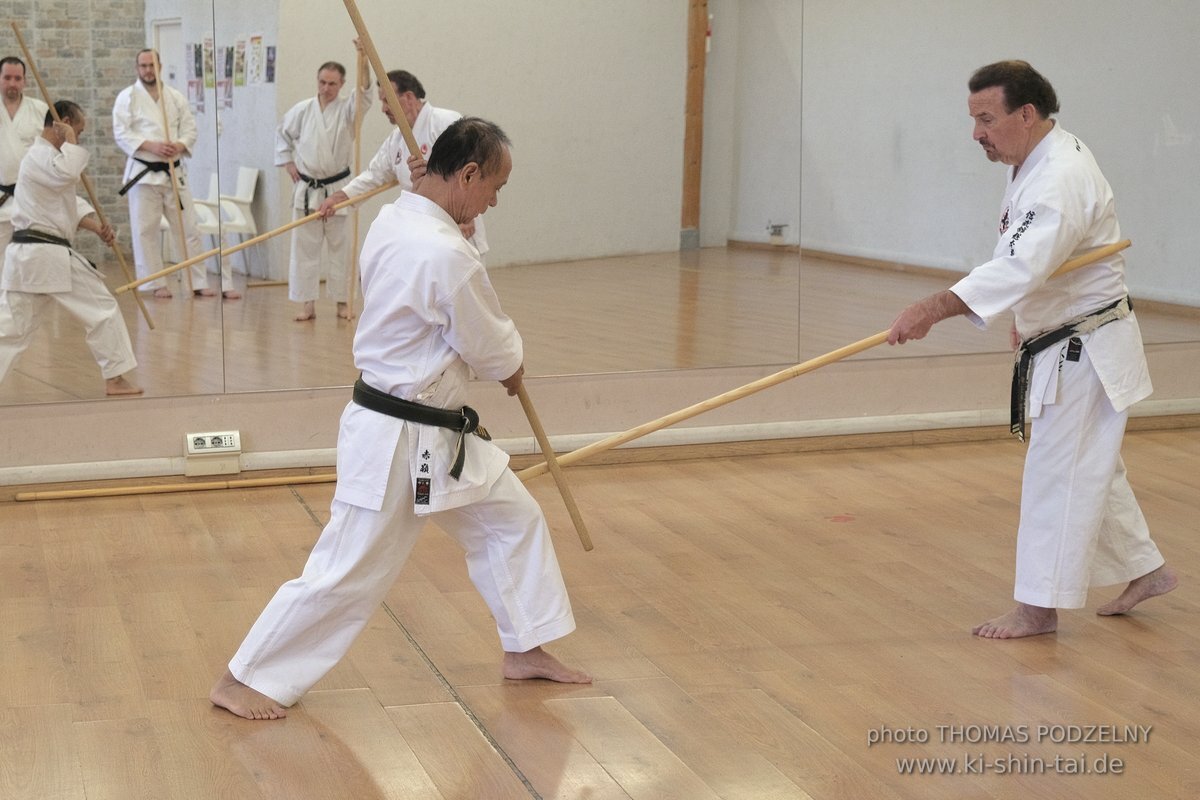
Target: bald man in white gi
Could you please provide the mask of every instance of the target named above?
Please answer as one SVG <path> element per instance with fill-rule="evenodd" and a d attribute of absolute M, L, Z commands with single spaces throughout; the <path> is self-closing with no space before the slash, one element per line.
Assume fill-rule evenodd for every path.
<path fill-rule="evenodd" d="M 500 306 L 476 249 L 464 239 L 458 226 L 494 206 L 512 168 L 508 138 L 492 123 L 468 117 L 451 125 L 433 148 L 427 167 L 414 157 L 416 187 L 382 210 L 366 237 L 361 258 L 364 304 L 354 344 L 355 362 L 363 374 L 341 419 L 338 446 L 338 480 L 329 521 L 312 552 L 301 577 L 284 584 L 261 614 L 210 695 L 213 703 L 250 719 L 277 719 L 342 658 L 392 586 L 426 521 L 434 521 L 465 549 L 468 574 L 490 609 L 504 652 L 501 674 L 508 679 L 540 678 L 569 683 L 589 683 L 591 677 L 558 661 L 541 647 L 575 629 L 574 619 L 544 517 L 537 504 L 509 468 L 506 453 L 472 432 L 479 418 L 465 405 L 468 369 L 517 393 L 523 377 L 522 339 Z"/>
<path fill-rule="evenodd" d="M 935 322 L 962 314 L 978 327 L 1010 308 L 1015 316 L 1013 343 L 1026 367 L 1014 372 L 1013 432 L 1022 437 L 1026 397 L 1032 422 L 1023 478 L 1016 558 L 1015 609 L 975 627 L 972 633 L 985 638 L 1017 638 L 1056 631 L 1058 608 L 1084 607 L 1089 587 L 1127 583 L 1121 595 L 1097 608 L 1100 615 L 1124 614 L 1143 600 L 1172 591 L 1178 580 L 1156 547 L 1129 484 L 1120 452 L 1129 406 L 1151 394 L 1151 387 L 1138 324 L 1128 299 L 1121 253 L 1054 279 L 1051 274 L 1068 259 L 1121 239 L 1112 191 L 1087 147 L 1050 117 L 1060 109 L 1052 85 L 1025 61 L 1005 61 L 980 68 L 970 77 L 968 107 L 975 122 L 973 135 L 989 158 L 1011 166 L 999 222 L 1000 237 L 991 259 L 950 288 L 907 307 L 891 325 L 888 342 L 894 344 L 924 337 Z"/>
<path fill-rule="evenodd" d="M 363 172 L 322 204 L 320 210 L 323 216 L 331 215 L 336 204 L 374 189 L 394 179 L 404 191 L 412 188 L 409 161 L 411 154 L 401 132 L 397 127 L 384 141 Z M 426 93 L 420 81 L 412 74 L 404 70 L 388 71 L 388 77 L 396 91 L 401 109 L 421 150 L 420 156 L 422 162 L 426 159 L 434 143 L 447 127 L 462 116 L 459 112 L 435 107 L 425 100 Z M 489 251 L 482 216 L 460 225 L 463 235 L 469 239 L 482 256 Z M 381 86 L 379 93 L 383 115 L 395 126 L 396 121 Z"/>
<path fill-rule="evenodd" d="M 317 95 L 294 105 L 285 115 L 277 131 L 275 164 L 285 169 L 293 182 L 293 220 L 308 216 L 326 199 L 350 182 L 354 140 L 354 122 L 358 106 L 364 109 L 370 104 L 369 73 L 363 72 L 363 85 L 348 97 L 341 97 L 340 92 L 345 82 L 345 69 L 339 62 L 329 61 L 319 67 L 317 75 Z M 333 214 L 293 229 L 289 267 L 289 300 L 304 304 L 295 321 L 307 321 L 315 318 L 315 301 L 319 298 L 321 273 L 327 275 L 326 292 L 337 304 L 338 317 L 349 318 L 347 271 L 349 256 L 346 217 L 348 209 L 341 209 Z"/>
<path fill-rule="evenodd" d="M 39 99 L 25 96 L 26 66 L 19 58 L 8 56 L 0 60 L 0 94 L 3 98 L 4 109 L 0 113 L 0 266 L 3 266 L 4 250 L 11 239 L 12 227 L 11 220 L 15 206 L 13 199 L 21 160 L 32 144 L 42 134 L 47 105 Z"/>
<path fill-rule="evenodd" d="M 101 370 L 107 396 L 138 395 L 142 391 L 125 377 L 136 365 L 128 332 L 117 304 L 93 265 L 71 247 L 78 227 L 93 231 L 108 244 L 114 240 L 112 228 L 100 225 L 90 206 L 76 195 L 77 184 L 88 162 L 88 152 L 76 143 L 86 124 L 83 112 L 75 103 L 59 100 L 55 105 L 62 122 L 55 122 L 47 113 L 42 133 L 35 139 L 20 166 L 14 199 L 12 242 L 6 248 L 0 286 L 0 382 L 6 377 L 18 355 L 27 348 L 40 321 L 55 303 L 79 320 L 86 330 L 86 341 Z"/>
<path fill-rule="evenodd" d="M 184 157 L 190 156 L 198 135 L 195 119 L 184 96 L 171 86 L 158 86 L 154 50 L 147 49 L 138 53 L 136 60 L 138 80 L 118 94 L 112 113 L 113 131 L 116 144 L 128 155 L 121 192 L 128 196 L 136 274 L 141 279 L 163 269 L 159 226 L 163 217 L 169 223 L 172 247 L 180 241 L 179 226 L 182 222 L 188 258 L 203 252 L 195 215 L 192 195 L 188 186 Z M 205 261 L 189 268 L 195 296 L 215 296 L 218 290 L 211 288 Z M 234 287 L 229 259 L 222 259 L 220 293 L 228 300 L 242 297 Z M 170 299 L 172 294 L 165 277 L 141 285 L 139 290 L 153 293 L 156 298 Z M 169 128 L 164 128 L 162 107 L 158 100 L 162 90 Z M 170 167 L 173 163 L 177 184 L 172 188 Z"/>

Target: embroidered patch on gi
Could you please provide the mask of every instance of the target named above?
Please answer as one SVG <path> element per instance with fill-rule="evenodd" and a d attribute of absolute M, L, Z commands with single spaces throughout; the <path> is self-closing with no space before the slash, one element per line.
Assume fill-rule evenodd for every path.
<path fill-rule="evenodd" d="M 415 505 L 430 505 L 431 482 L 430 478 L 417 478 L 415 484 Z"/>
<path fill-rule="evenodd" d="M 1076 337 L 1072 337 L 1069 341 L 1066 353 L 1066 361 L 1079 362 L 1082 350 L 1082 340 Z"/>
<path fill-rule="evenodd" d="M 1035 211 L 1029 210 L 1026 214 L 1021 224 L 1009 242 L 1009 248 L 1010 256 L 1015 256 L 1015 245 L 1033 222 L 1035 217 Z"/>

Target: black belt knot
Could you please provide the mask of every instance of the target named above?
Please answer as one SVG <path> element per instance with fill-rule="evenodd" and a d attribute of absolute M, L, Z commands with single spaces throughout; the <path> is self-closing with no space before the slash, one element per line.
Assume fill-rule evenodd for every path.
<path fill-rule="evenodd" d="M 1030 367 L 1034 356 L 1054 345 L 1081 332 L 1089 332 L 1108 323 L 1126 317 L 1132 310 L 1132 302 L 1127 296 L 1098 310 L 1075 319 L 1060 327 L 1038 335 L 1022 343 L 1018 350 L 1013 372 L 1010 401 L 1010 432 L 1021 441 L 1025 441 L 1024 429 L 1026 408 L 1030 377 Z M 1116 312 L 1109 319 L 1096 320 L 1111 312 Z"/>
<path fill-rule="evenodd" d="M 308 191 L 322 189 L 347 177 L 351 174 L 351 169 L 348 167 L 335 175 L 320 179 L 311 177 L 303 173 L 299 173 L 301 179 L 307 186 L 304 199 L 304 216 L 308 216 L 311 212 L 309 202 Z M 329 194 L 327 188 L 324 194 L 326 200 Z"/>
<path fill-rule="evenodd" d="M 458 481 L 464 466 L 466 451 L 464 444 L 465 436 L 472 433 L 486 440 L 491 440 L 486 430 L 480 426 L 478 413 L 467 405 L 457 409 L 441 409 L 416 403 L 398 398 L 367 385 L 360 377 L 354 384 L 352 398 L 355 403 L 372 411 L 411 422 L 454 430 L 459 434 L 449 475 Z"/>
<path fill-rule="evenodd" d="M 135 175 L 120 188 L 118 194 L 122 197 L 147 174 L 151 172 L 169 172 L 171 167 L 179 168 L 181 164 L 180 159 L 173 162 L 159 161 L 147 161 L 134 157 L 134 160 L 143 165 L 143 169 Z"/>
<path fill-rule="evenodd" d="M 0 207 L 3 207 L 4 204 L 15 195 L 16 183 L 12 184 L 0 184 Z"/>

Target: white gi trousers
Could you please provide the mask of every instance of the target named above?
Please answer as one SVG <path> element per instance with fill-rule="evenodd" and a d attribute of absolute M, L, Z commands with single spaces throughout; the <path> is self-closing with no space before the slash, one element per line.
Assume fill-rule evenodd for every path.
<path fill-rule="evenodd" d="M 229 665 L 230 672 L 243 683 L 286 706 L 294 704 L 343 657 L 393 585 L 428 518 L 433 520 L 465 549 L 468 574 L 492 613 L 504 651 L 521 653 L 570 633 L 576 625 L 545 520 L 539 506 L 512 471 L 506 468 L 483 501 L 419 518 L 413 511 L 413 483 L 408 463 L 410 423 L 399 438 L 381 510 L 374 511 L 333 500 L 330 519 L 314 547 L 301 576 L 282 585 L 258 618 Z"/>
<path fill-rule="evenodd" d="M 38 293 L 0 290 L 0 380 L 4 379 L 18 356 L 27 348 L 40 321 L 52 304 L 58 304 L 78 320 L 86 329 L 86 342 L 106 380 L 125 374 L 137 366 L 126 326 L 116 301 L 94 269 L 83 263 L 79 257 L 71 256 L 71 288 L 70 292 Z"/>
<path fill-rule="evenodd" d="M 178 253 L 180 215 L 174 192 L 169 184 L 159 185 L 138 182 L 127 192 L 132 233 L 134 258 L 137 277 L 143 278 L 163 269 L 160 230 L 161 219 L 165 217 L 170 227 L 169 235 L 172 250 L 181 261 L 183 256 Z M 193 257 L 204 251 L 196 224 L 192 195 L 189 188 L 185 186 L 179 188 L 179 197 L 184 206 L 182 216 L 188 257 Z M 191 266 L 192 288 L 198 290 L 209 288 L 206 261 Z M 233 289 L 232 274 L 228 259 L 224 259 L 221 268 L 221 291 Z M 168 286 L 166 277 L 140 285 L 139 290 L 148 291 Z"/>
<path fill-rule="evenodd" d="M 326 292 L 329 298 L 337 302 L 346 302 L 348 298 L 347 269 L 349 259 L 347 216 L 335 215 L 323 220 L 314 220 L 292 230 L 292 244 L 289 265 L 289 299 L 296 302 L 316 301 L 319 297 L 321 273 L 326 274 Z M 302 209 L 293 210 L 293 220 L 304 217 Z"/>
<path fill-rule="evenodd" d="M 1033 418 L 1023 477 L 1020 523 L 1018 531 L 1014 598 L 1020 602 L 1044 608 L 1078 608 L 1085 605 L 1088 587 L 1123 583 L 1147 574 L 1166 562 L 1149 536 L 1147 524 L 1130 487 L 1120 453 L 1128 412 L 1115 412 L 1084 346 L 1078 362 L 1062 361 L 1055 397 L 1044 402 L 1039 416 Z"/>

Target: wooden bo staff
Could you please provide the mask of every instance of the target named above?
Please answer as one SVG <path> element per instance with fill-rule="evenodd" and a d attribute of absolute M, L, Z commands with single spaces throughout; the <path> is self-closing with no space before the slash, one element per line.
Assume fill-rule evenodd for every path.
<path fill-rule="evenodd" d="M 383 66 L 354 0 L 343 0 L 367 57 L 375 73 L 386 102 L 408 147 L 410 155 L 422 155 L 419 148 L 406 117 L 401 109 L 398 96 Z"/>
<path fill-rule="evenodd" d="M 55 121 L 61 121 L 46 87 L 42 80 L 30 51 L 16 22 L 12 22 L 11 25 L 41 93 Z M 98 219 L 103 227 L 108 224 L 88 176 L 82 172 L 80 178 Z M 133 280 L 135 276 L 125 259 L 115 239 L 110 245 L 118 261 L 127 280 Z M 144 302 L 140 296 L 136 296 L 135 300 L 150 330 L 154 330 L 155 326 Z"/>
<path fill-rule="evenodd" d="M 591 551 L 593 546 L 590 536 L 565 478 L 527 392 L 523 380 L 518 389 L 518 396 L 528 419 L 532 430 L 558 488 L 575 528 L 584 550 Z"/>
<path fill-rule="evenodd" d="M 365 89 L 369 91 L 369 72 L 365 53 L 357 53 L 356 69 L 354 132 L 354 175 L 361 174 L 361 134 L 365 113 L 365 108 L 359 93 Z M 359 230 L 360 217 L 359 210 L 356 206 L 352 213 L 352 231 L 351 260 L 348 271 L 347 302 L 348 318 L 352 319 L 356 316 L 354 310 L 359 267 Z M 364 88 L 364 78 L 367 85 Z"/>
<path fill-rule="evenodd" d="M 613 448 L 658 430 L 743 398 L 788 380 L 876 346 L 887 341 L 889 331 L 885 330 L 874 335 L 688 407 L 562 455 L 557 460 L 559 466 L 565 466 Z M 1050 276 L 1052 278 L 1099 261 L 1125 249 L 1131 245 L 1131 241 L 1127 239 L 1088 252 L 1066 262 Z M 548 462 L 544 462 L 515 473 L 523 481 L 544 474 L 549 469 Z"/>
<path fill-rule="evenodd" d="M 186 235 L 184 226 L 183 209 L 177 181 L 177 176 L 173 158 L 167 158 L 169 176 L 175 200 L 175 206 L 180 252 L 185 262 L 188 258 Z M 161 64 L 156 50 L 151 49 L 158 92 L 158 97 L 165 137 L 169 144 L 173 141 L 170 136 L 169 117 L 167 111 L 165 99 L 166 92 L 162 79 Z M 190 272 L 187 274 L 189 291 L 193 290 Z M 223 292 L 227 287 L 222 287 Z"/>
<path fill-rule="evenodd" d="M 215 248 L 161 270 L 150 275 L 117 288 L 116 293 L 126 292 L 143 284 L 185 268 L 215 255 L 227 256 L 274 237 L 306 223 L 321 219 L 319 211 L 288 223 L 228 248 Z M 381 186 L 337 204 L 333 208 L 338 209 L 360 203 L 397 185 L 394 180 Z"/>

